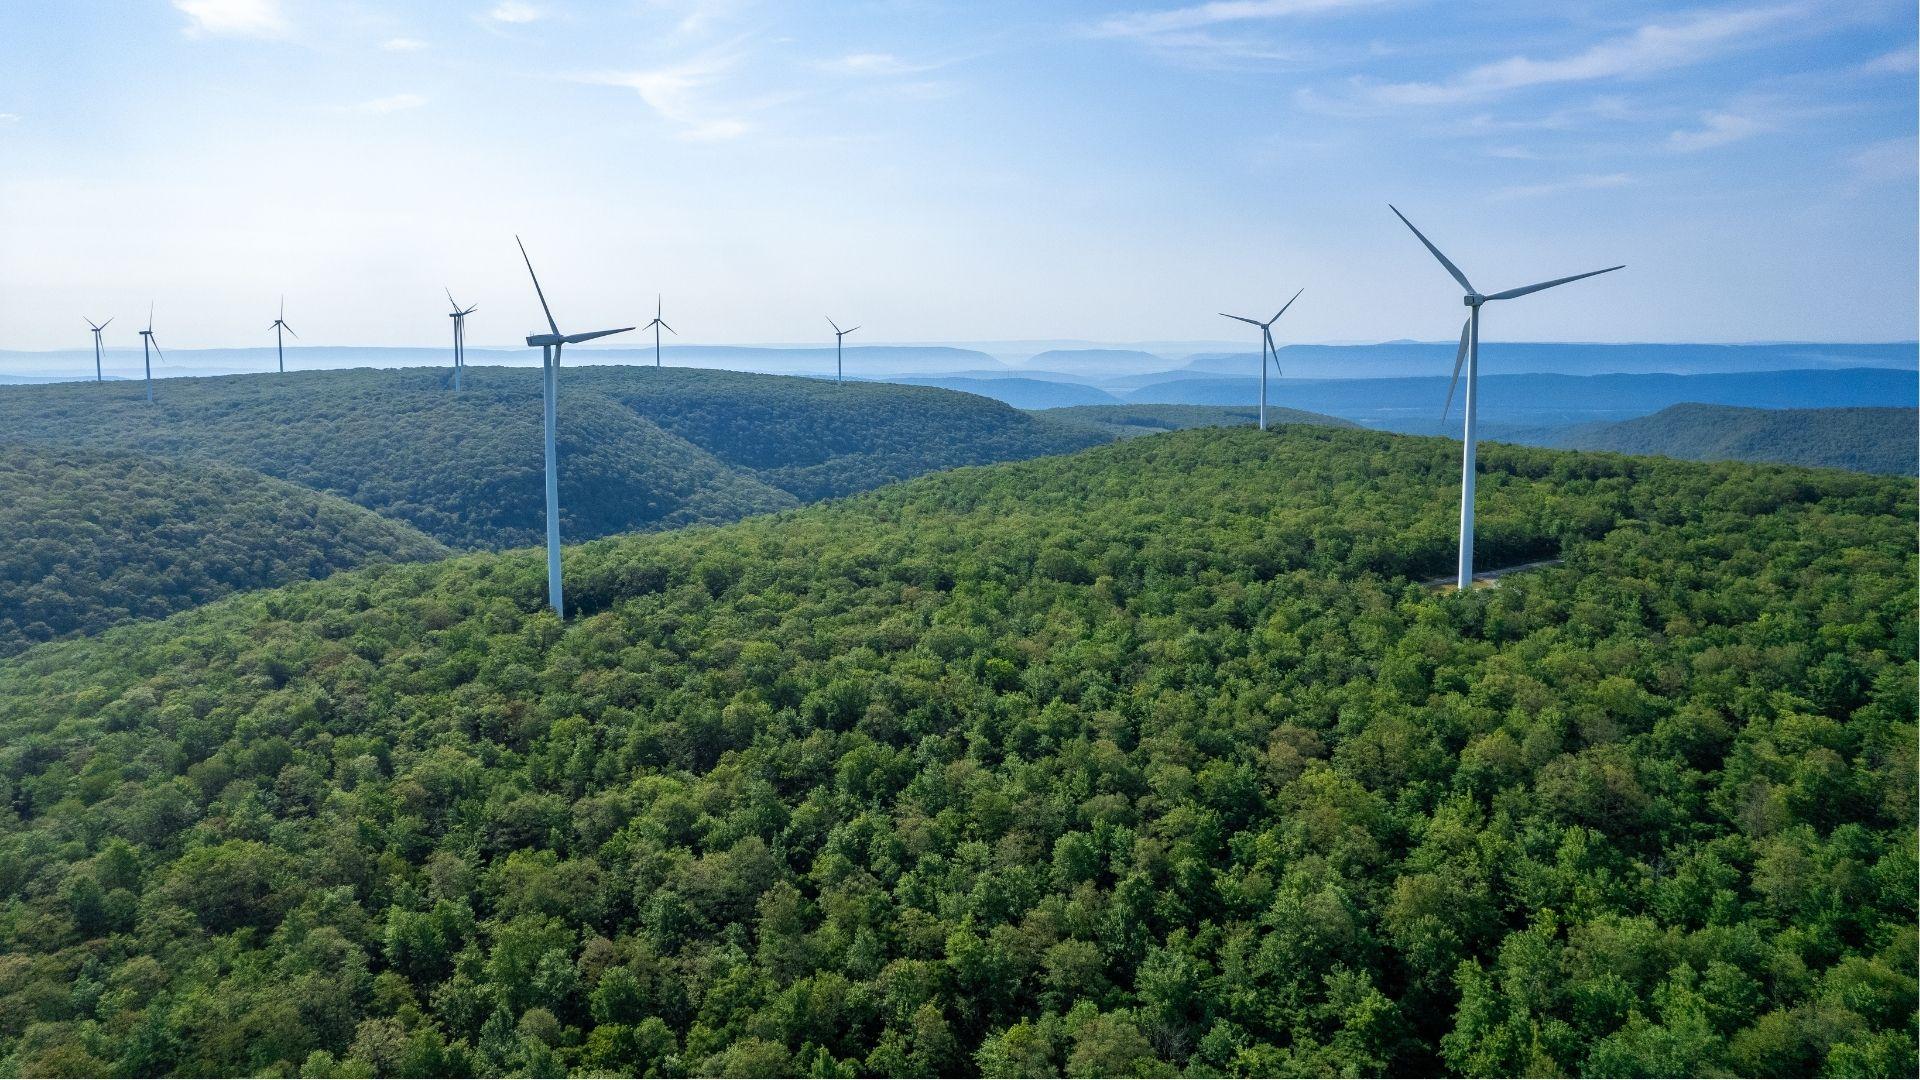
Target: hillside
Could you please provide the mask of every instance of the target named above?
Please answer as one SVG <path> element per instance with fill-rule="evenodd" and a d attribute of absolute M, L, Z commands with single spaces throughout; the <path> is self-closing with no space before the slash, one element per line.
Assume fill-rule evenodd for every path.
<path fill-rule="evenodd" d="M 1040 410 L 1039 415 L 1056 421 L 1088 425 L 1095 430 L 1114 436 L 1127 438 L 1199 427 L 1258 425 L 1258 407 L 1175 405 L 1090 405 Z M 1359 426 L 1340 418 L 1290 409 L 1270 407 L 1267 412 L 1270 425 L 1289 424 L 1309 424 L 1351 428 Z"/>
<path fill-rule="evenodd" d="M 1913 476 L 1920 454 L 1920 410 L 1906 408 L 1755 409 L 1686 403 L 1643 417 L 1610 424 L 1582 425 L 1553 435 L 1552 443 L 1561 447 L 1659 455 L 1694 460 L 1740 460 L 1774 462 Z"/>
<path fill-rule="evenodd" d="M 444 369 L 365 370 L 164 380 L 151 408 L 135 386 L 72 384 L 0 390 L 0 427 L 21 440 L 192 456 L 241 465 L 350 500 L 456 546 L 501 548 L 539 542 L 544 527 L 538 375 L 532 370 L 473 367 L 463 393 L 449 393 Z M 677 369 L 584 367 L 564 372 L 559 431 L 563 527 L 572 541 L 627 531 L 721 522 L 874 486 L 935 469 L 1079 449 L 1095 441 L 1084 432 L 1055 428 L 996 402 L 932 389 Z"/>
<path fill-rule="evenodd" d="M 0 657 L 57 637 L 95 632 L 125 619 L 161 617 L 232 593 L 312 578 L 368 563 L 445 557 L 448 549 L 407 525 L 390 521 L 349 503 L 236 467 L 163 460 L 131 454 L 0 445 L 0 619 Z"/>
<path fill-rule="evenodd" d="M 1441 440 L 1301 426 L 1178 432 L 1065 457 L 965 470 L 724 528 L 597 541 L 569 557 L 570 590 L 588 614 L 563 625 L 542 608 L 541 567 L 532 551 L 371 570 L 257 594 L 0 661 L 0 772 L 13 814 L 0 820 L 0 1073 L 657 1074 L 661 1075 L 1912 1074 L 1915 1066 L 1915 494 L 1909 482 L 1859 475 L 1486 446 L 1481 494 L 1483 565 L 1561 554 L 1565 564 L 1461 595 L 1410 584 L 1450 564 L 1457 446 Z"/>

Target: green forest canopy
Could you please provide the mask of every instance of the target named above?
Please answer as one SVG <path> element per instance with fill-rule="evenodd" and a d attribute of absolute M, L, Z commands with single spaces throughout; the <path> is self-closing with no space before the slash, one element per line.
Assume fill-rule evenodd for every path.
<path fill-rule="evenodd" d="M 135 385 L 76 383 L 0 388 L 0 429 L 37 442 L 198 456 L 251 468 L 343 498 L 410 524 L 452 546 L 500 548 L 538 543 L 544 534 L 539 373 L 532 369 L 477 367 L 467 370 L 465 391 L 451 392 L 449 372 L 435 369 L 357 370 L 162 380 L 152 406 Z M 937 389 L 672 368 L 588 366 L 563 371 L 559 409 L 563 530 L 570 541 L 630 531 L 720 522 L 877 486 L 930 470 L 1077 450 L 1111 437 L 1038 419 L 991 400 Z"/>
<path fill-rule="evenodd" d="M 1865 408 L 1762 409 L 1685 402 L 1643 417 L 1614 423 L 1583 425 L 1550 436 L 1554 446 L 1659 455 L 1695 460 L 1740 460 L 1778 462 L 1912 476 L 1920 465 L 1920 410 L 1909 408 Z"/>
<path fill-rule="evenodd" d="M 387 520 L 353 504 L 237 467 L 204 462 L 162 460 L 129 453 L 0 444 L 0 648 L 3 656 L 40 641 L 93 632 L 126 619 L 161 617 L 231 593 L 326 576 L 337 570 L 377 562 L 441 558 L 450 550 L 406 524 Z"/>
<path fill-rule="evenodd" d="M 1201 427 L 1253 425 L 1258 423 L 1258 406 L 1220 406 L 1165 404 L 1071 406 L 1034 410 L 1035 415 L 1051 420 L 1082 424 L 1109 436 L 1128 437 Z M 1350 428 L 1360 426 L 1338 417 L 1269 405 L 1268 414 L 1269 425 L 1301 423 Z"/>
<path fill-rule="evenodd" d="M 1852 474 L 1486 446 L 1480 492 L 1483 565 L 1561 554 L 1565 564 L 1457 595 L 1418 586 L 1450 563 L 1458 446 L 1444 441 L 1296 426 L 1180 432 L 1056 458 L 941 474 L 841 502 L 716 528 L 596 541 L 569 556 L 570 622 L 542 609 L 541 565 L 532 551 L 357 571 L 36 649 L 0 664 L 0 774 L 13 815 L 0 829 L 0 1072 L 21 1073 L 926 1075 L 1456 1073 L 1912 1075 L 1915 1068 L 1915 495 L 1911 483 Z"/>

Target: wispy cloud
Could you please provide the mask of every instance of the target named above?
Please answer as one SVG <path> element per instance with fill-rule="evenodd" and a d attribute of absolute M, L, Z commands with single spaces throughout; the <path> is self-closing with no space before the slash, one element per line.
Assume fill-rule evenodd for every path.
<path fill-rule="evenodd" d="M 1107 18 L 1092 28 L 1095 35 L 1111 37 L 1151 38 L 1225 24 L 1306 15 L 1315 15 L 1375 4 L 1381 0 L 1216 0 L 1212 2 L 1177 8 L 1126 13 Z"/>
<path fill-rule="evenodd" d="M 680 137 L 693 140 L 714 141 L 735 138 L 746 133 L 751 125 L 733 109 L 727 108 L 715 101 L 709 91 L 734 69 L 737 55 L 722 52 L 698 58 L 681 64 L 648 70 L 600 74 L 588 77 L 588 81 L 631 89 L 664 120 L 680 129 Z"/>
<path fill-rule="evenodd" d="M 1702 114 L 1698 128 L 1676 130 L 1670 133 L 1667 140 L 1668 148 L 1682 152 L 1696 152 L 1735 143 L 1772 130 L 1775 126 L 1770 122 L 1745 114 L 1729 112 L 1711 112 Z"/>
<path fill-rule="evenodd" d="M 196 35 L 237 36 L 263 38 L 284 37 L 291 30 L 277 0 L 173 0 L 173 6 L 188 18 L 187 34 Z"/>
<path fill-rule="evenodd" d="M 909 62 L 891 53 L 879 52 L 858 52 L 845 55 L 826 62 L 821 65 L 824 69 L 851 75 L 895 76 L 915 74 L 933 70 L 938 64 Z"/>
<path fill-rule="evenodd" d="M 407 37 L 393 37 L 382 42 L 380 47 L 383 51 L 394 52 L 415 52 L 427 48 L 427 43 L 418 39 Z"/>
<path fill-rule="evenodd" d="M 1492 193 L 1491 198 L 1501 200 L 1535 198 L 1575 191 L 1602 189 L 1622 187 L 1633 183 L 1633 178 L 1624 172 L 1611 174 L 1587 175 L 1529 185 L 1519 185 L 1499 189 Z"/>
<path fill-rule="evenodd" d="M 419 94 L 401 93 L 385 97 L 365 101 L 356 106 L 357 111 L 373 114 L 386 114 L 418 108 L 426 104 L 428 100 Z"/>
<path fill-rule="evenodd" d="M 1861 65 L 1860 71 L 1869 74 L 1912 74 L 1920 67 L 1920 54 L 1912 44 L 1880 55 Z"/>
<path fill-rule="evenodd" d="M 1378 106 L 1432 106 L 1484 100 L 1530 87 L 1636 77 L 1700 63 L 1730 50 L 1765 39 L 1770 32 L 1808 13 L 1798 4 L 1704 12 L 1675 22 L 1652 23 L 1569 56 L 1547 59 L 1517 56 L 1469 69 L 1450 78 L 1433 82 L 1356 83 L 1360 96 Z"/>
<path fill-rule="evenodd" d="M 1916 163 L 1920 154 L 1920 145 L 1912 135 L 1882 140 L 1869 144 L 1848 155 L 1846 162 L 1853 175 L 1855 183 L 1861 185 L 1896 182 L 1912 182 L 1920 170 Z"/>
<path fill-rule="evenodd" d="M 0 112 L 0 125 L 4 125 L 16 123 L 21 119 L 19 114 L 8 112 Z"/>
<path fill-rule="evenodd" d="M 546 16 L 546 10 L 525 0 L 499 0 L 488 12 L 486 18 L 492 22 L 504 24 L 525 24 L 538 21 Z"/>

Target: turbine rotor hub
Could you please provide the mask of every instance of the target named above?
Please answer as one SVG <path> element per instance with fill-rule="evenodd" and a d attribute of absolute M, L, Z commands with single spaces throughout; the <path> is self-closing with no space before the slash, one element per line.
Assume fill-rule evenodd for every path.
<path fill-rule="evenodd" d="M 1481 305 L 1486 299 L 1483 295 L 1475 293 L 1468 293 L 1463 298 L 1463 304 L 1468 307 L 1476 307 Z"/>

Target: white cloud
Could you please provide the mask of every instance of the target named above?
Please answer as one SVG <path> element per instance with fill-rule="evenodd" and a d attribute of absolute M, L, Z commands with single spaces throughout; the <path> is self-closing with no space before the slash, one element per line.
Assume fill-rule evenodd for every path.
<path fill-rule="evenodd" d="M 394 52 L 415 52 L 427 48 L 427 43 L 418 39 L 407 37 L 393 37 L 382 42 L 380 47 L 383 51 Z"/>
<path fill-rule="evenodd" d="M 848 54 L 824 65 L 828 69 L 848 74 L 885 76 L 913 74 L 931 70 L 932 66 L 910 63 L 891 53 L 865 52 Z"/>
<path fill-rule="evenodd" d="M 1912 74 L 1920 65 L 1920 56 L 1913 45 L 1887 52 L 1866 62 L 1860 69 L 1864 74 Z"/>
<path fill-rule="evenodd" d="M 1583 175 L 1562 180 L 1503 188 L 1492 193 L 1492 198 L 1501 200 L 1542 197 L 1573 191 L 1592 190 L 1622 187 L 1633 183 L 1632 177 L 1624 172 L 1598 175 Z"/>
<path fill-rule="evenodd" d="M 1475 67 L 1443 81 L 1361 85 L 1362 95 L 1377 105 L 1398 106 L 1440 105 L 1488 99 L 1510 91 L 1539 86 L 1641 76 L 1698 63 L 1759 38 L 1806 13 L 1800 5 L 1782 6 L 1709 11 L 1675 23 L 1646 24 L 1629 34 L 1601 42 L 1581 52 L 1565 57 L 1543 60 L 1519 56 Z"/>
<path fill-rule="evenodd" d="M 1670 133 L 1667 140 L 1668 148 L 1682 152 L 1693 152 L 1731 144 L 1771 130 L 1773 124 L 1748 115 L 1726 112 L 1711 112 L 1702 115 L 1700 128 L 1688 130 L 1676 130 Z"/>
<path fill-rule="evenodd" d="M 409 93 L 402 93 L 363 102 L 356 107 L 359 111 L 374 114 L 387 114 L 421 107 L 427 103 L 427 99 L 420 95 Z"/>
<path fill-rule="evenodd" d="M 500 0 L 488 11 L 487 18 L 494 22 L 506 24 L 525 24 L 537 21 L 545 17 L 546 13 L 543 9 L 524 0 Z"/>
<path fill-rule="evenodd" d="M 707 91 L 732 69 L 736 60 L 727 54 L 697 58 L 685 63 L 657 69 L 590 76 L 588 81 L 632 89 L 664 120 L 680 128 L 681 138 L 706 141 L 731 139 L 746 133 L 751 127 L 744 119 L 710 101 Z"/>
<path fill-rule="evenodd" d="M 17 123 L 21 118 L 19 114 L 8 112 L 0 113 L 0 125 Z"/>
<path fill-rule="evenodd" d="M 1866 145 L 1848 156 L 1847 164 L 1852 171 L 1854 180 L 1860 184 L 1912 182 L 1920 172 L 1920 145 L 1913 136 L 1886 139 Z"/>
<path fill-rule="evenodd" d="M 1380 0 L 1217 0 L 1211 2 L 1180 8 L 1122 14 L 1103 20 L 1092 30 L 1097 36 L 1146 38 L 1224 24 L 1294 16 L 1322 14 L 1376 3 Z"/>
<path fill-rule="evenodd" d="M 263 38 L 284 37 L 290 28 L 276 0 L 173 0 L 173 6 L 190 20 L 187 30 L 188 34 L 226 35 Z"/>

